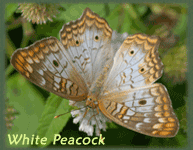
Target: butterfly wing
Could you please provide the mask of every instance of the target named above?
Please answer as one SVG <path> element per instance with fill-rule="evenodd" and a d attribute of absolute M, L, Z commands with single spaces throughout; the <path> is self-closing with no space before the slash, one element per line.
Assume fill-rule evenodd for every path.
<path fill-rule="evenodd" d="M 163 65 L 160 59 L 158 54 L 159 38 L 155 36 L 149 36 L 142 34 L 136 34 L 128 37 L 123 43 L 115 55 L 114 59 L 114 63 L 107 79 L 104 86 L 103 91 L 99 98 L 99 107 L 103 114 L 110 119 L 119 124 L 125 127 L 141 133 L 146 135 L 158 137 L 171 137 L 175 136 L 177 132 L 179 127 L 179 123 L 174 113 L 168 93 L 165 87 L 161 84 L 153 84 L 156 80 L 160 78 L 162 74 Z"/>
<path fill-rule="evenodd" d="M 67 24 L 65 24 L 60 32 L 60 37 L 61 41 L 68 53 L 76 69 L 82 76 L 86 83 L 88 87 L 91 87 L 103 70 L 104 67 L 110 63 L 112 59 L 114 54 L 112 49 L 111 46 L 111 42 L 112 30 L 107 23 L 104 18 L 99 17 L 99 15 L 93 12 L 88 8 L 86 8 L 83 13 L 81 17 L 75 21 L 72 21 Z"/>
<path fill-rule="evenodd" d="M 85 84 L 83 79 L 76 70 L 73 65 L 73 62 L 71 61 L 69 56 L 62 44 L 54 37 L 51 37 L 38 41 L 32 45 L 23 49 L 19 49 L 14 52 L 11 59 L 11 63 L 17 71 L 30 81 L 48 91 L 65 98 L 73 100 L 82 100 L 86 98 L 88 91 L 87 85 Z"/>
<path fill-rule="evenodd" d="M 122 34 L 118 33 L 115 29 L 112 34 L 111 42 L 111 46 L 113 49 L 114 53 L 116 53 L 119 49 L 120 47 L 128 36 L 128 33 L 126 32 Z"/>
<path fill-rule="evenodd" d="M 100 74 L 104 67 L 110 62 L 109 60 L 113 58 L 113 51 L 110 44 L 111 39 L 112 31 L 105 20 L 94 13 L 88 8 L 86 8 L 83 13 L 81 17 L 75 21 L 72 21 L 64 25 L 61 31 L 60 30 L 61 44 L 57 39 L 52 37 L 45 39 L 41 40 L 26 48 L 17 50 L 13 55 L 11 61 L 12 65 L 24 76 L 29 80 L 39 86 L 45 89 L 50 92 L 54 93 L 62 97 L 73 100 L 82 100 L 86 98 L 90 87 Z"/>
<path fill-rule="evenodd" d="M 161 77 L 162 73 L 163 65 L 159 57 L 158 51 L 158 47 L 160 42 L 159 38 L 155 36 L 149 36 L 142 34 L 136 34 L 134 35 L 128 36 L 119 49 L 115 55 L 114 59 L 114 63 L 109 75 L 105 83 L 104 88 L 104 93 L 109 93 L 117 91 L 121 91 L 133 89 L 137 87 L 139 87 L 152 84 L 154 82 Z"/>
<path fill-rule="evenodd" d="M 165 87 L 161 84 L 154 84 L 128 91 L 111 93 L 103 96 L 101 98 L 99 101 L 99 107 L 103 114 L 110 119 L 118 124 L 127 128 L 146 135 L 157 137 L 171 137 L 175 136 L 179 128 L 179 123 L 177 118 L 174 113 L 169 95 Z"/>

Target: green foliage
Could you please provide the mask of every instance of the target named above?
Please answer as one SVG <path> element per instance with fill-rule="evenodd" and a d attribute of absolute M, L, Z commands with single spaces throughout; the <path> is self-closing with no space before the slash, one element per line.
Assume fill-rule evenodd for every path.
<path fill-rule="evenodd" d="M 184 81 L 186 76 L 185 74 L 187 71 L 187 60 L 186 45 L 179 45 L 179 47 L 171 48 L 163 58 L 162 60 L 165 66 L 165 68 L 164 70 L 166 74 L 166 77 L 163 78 L 169 82 L 171 81 L 175 83 L 177 82 L 181 83 L 180 82 Z"/>
<path fill-rule="evenodd" d="M 110 128 L 118 128 L 116 124 L 112 122 L 110 124 L 108 121 L 107 125 L 107 129 Z"/>
<path fill-rule="evenodd" d="M 187 106 L 187 94 L 186 90 L 187 82 L 186 74 L 187 70 L 187 49 L 186 45 L 187 33 L 187 6 L 184 4 L 133 4 L 125 3 L 127 4 L 111 3 L 107 4 L 97 3 L 75 3 L 61 3 L 60 13 L 56 15 L 52 22 L 47 21 L 45 25 L 35 24 L 35 25 L 24 20 L 17 9 L 18 4 L 8 4 L 6 7 L 6 13 L 5 17 L 6 25 L 6 54 L 7 62 L 9 62 L 11 55 L 15 49 L 28 46 L 36 41 L 46 37 L 53 36 L 59 38 L 59 32 L 63 25 L 63 24 L 79 18 L 86 7 L 99 14 L 100 16 L 105 18 L 112 29 L 122 33 L 128 32 L 128 34 L 143 33 L 153 35 L 157 35 L 161 37 L 161 42 L 159 50 L 160 56 L 164 65 L 164 73 L 162 78 L 158 81 L 164 84 L 167 88 L 169 92 L 175 112 L 180 122 L 180 129 L 176 137 L 163 139 L 146 136 L 127 129 L 112 122 L 107 124 L 107 131 L 102 133 L 105 138 L 105 142 L 106 146 L 113 145 L 135 146 L 166 147 L 185 147 L 187 144 L 187 120 L 186 116 Z M 43 147 L 50 145 L 53 139 L 53 134 L 59 133 L 63 136 L 79 137 L 78 136 L 86 137 L 87 135 L 78 131 L 79 125 L 73 125 L 70 113 L 55 119 L 54 116 L 70 111 L 71 107 L 69 106 L 68 101 L 61 98 L 53 94 L 48 97 L 48 93 L 36 86 L 30 83 L 14 70 L 12 66 L 8 63 L 6 67 L 6 96 L 14 107 L 19 113 L 18 117 L 13 121 L 14 125 L 8 133 L 13 134 L 17 134 L 26 133 L 29 137 L 33 134 L 48 138 L 48 143 Z M 21 144 L 16 146 L 20 148 Z"/>
<path fill-rule="evenodd" d="M 55 134 L 59 134 L 59 133 L 63 128 L 65 126 L 71 115 L 70 113 L 67 114 L 58 118 L 53 118 L 57 115 L 64 114 L 62 113 L 68 112 L 70 107 L 67 100 L 64 100 L 64 99 L 53 94 L 51 94 L 47 100 L 44 110 L 41 117 L 37 131 L 37 136 L 38 134 L 41 138 L 43 137 L 47 137 L 48 139 L 45 146 L 40 144 L 39 146 L 44 146 L 44 147 L 48 145 L 53 141 L 54 135 Z"/>
<path fill-rule="evenodd" d="M 13 106 L 17 110 L 19 114 L 15 120 L 13 121 L 14 127 L 13 125 L 12 130 L 8 131 L 8 134 L 25 134 L 30 137 L 35 133 L 39 124 L 39 120 L 41 116 L 42 112 L 44 108 L 44 98 L 40 92 L 35 88 L 25 79 L 20 75 L 16 74 L 7 79 L 6 85 L 7 89 L 6 92 L 6 96 L 9 100 L 9 104 Z M 21 143 L 20 143 L 16 146 L 21 147 L 19 146 L 23 146 L 25 147 L 30 145 L 21 145 Z M 8 140 L 6 135 L 6 143 L 7 141 Z M 15 145 L 11 145 L 11 146 L 16 147 Z M 7 144 L 8 146 L 11 144 Z"/>
<path fill-rule="evenodd" d="M 6 21 L 7 21 L 11 18 L 9 17 L 12 17 L 13 14 L 16 10 L 18 6 L 19 5 L 14 3 L 12 4 L 9 3 L 6 7 L 5 13 L 5 17 L 4 15 Z"/>
<path fill-rule="evenodd" d="M 99 3 L 93 4 L 86 4 L 82 3 L 82 4 L 80 3 L 76 3 L 78 4 L 74 4 L 69 6 L 69 4 L 61 4 L 61 6 L 62 6 L 67 10 L 64 12 L 60 13 L 60 15 L 58 17 L 63 20 L 64 17 L 65 19 L 65 21 L 66 23 L 76 19 L 80 18 L 81 15 L 85 8 L 88 7 L 92 10 L 98 14 L 102 17 L 103 17 L 105 13 L 104 10 L 104 5 L 98 4 Z"/>

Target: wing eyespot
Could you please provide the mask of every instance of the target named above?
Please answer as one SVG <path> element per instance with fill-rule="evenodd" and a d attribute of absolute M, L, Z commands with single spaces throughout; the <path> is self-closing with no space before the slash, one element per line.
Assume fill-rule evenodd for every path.
<path fill-rule="evenodd" d="M 99 37 L 97 36 L 95 36 L 95 41 L 99 41 Z"/>
<path fill-rule="evenodd" d="M 139 73 L 144 73 L 145 71 L 145 67 L 144 69 L 143 67 L 139 69 Z"/>
<path fill-rule="evenodd" d="M 130 50 L 132 51 L 129 51 L 129 55 L 132 56 L 135 54 L 134 50 Z"/>
<path fill-rule="evenodd" d="M 140 105 L 144 105 L 148 102 L 146 100 L 142 99 L 138 102 Z"/>
<path fill-rule="evenodd" d="M 77 39 L 76 41 L 76 46 L 79 46 L 80 44 L 80 43 Z"/>
<path fill-rule="evenodd" d="M 59 65 L 57 61 L 55 60 L 53 60 L 53 63 L 55 67 L 58 67 Z"/>

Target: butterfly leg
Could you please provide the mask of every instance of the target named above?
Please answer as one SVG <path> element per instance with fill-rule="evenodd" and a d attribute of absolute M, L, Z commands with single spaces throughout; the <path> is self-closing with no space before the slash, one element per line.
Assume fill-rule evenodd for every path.
<path fill-rule="evenodd" d="M 90 109 L 88 106 L 88 110 L 87 108 L 84 114 L 83 117 L 84 118 Z M 90 119 L 89 118 L 89 120 L 90 120 Z"/>
<path fill-rule="evenodd" d="M 99 130 L 99 136 L 101 134 L 100 130 L 96 117 L 97 114 L 94 114 L 94 110 L 93 108 L 93 113 L 94 115 L 89 119 L 89 120 L 94 116 L 96 121 L 96 124 Z M 97 106 L 96 108 L 98 115 L 99 113 L 98 107 Z"/>
<path fill-rule="evenodd" d="M 89 123 L 92 118 L 93 117 L 99 114 L 99 112 L 98 107 L 96 108 L 97 112 L 98 113 L 94 114 L 94 108 L 93 110 L 93 114 L 90 118 L 88 122 Z"/>
<path fill-rule="evenodd" d="M 94 113 L 94 109 L 91 110 L 93 110 L 93 114 L 90 118 L 88 122 L 88 124 L 91 120 L 93 116 L 94 117 L 96 121 L 96 124 L 99 130 L 99 136 L 101 134 L 100 130 L 96 117 L 97 114 L 98 116 L 99 112 L 98 107 L 96 107 L 96 109 L 97 113 L 95 115 Z"/>

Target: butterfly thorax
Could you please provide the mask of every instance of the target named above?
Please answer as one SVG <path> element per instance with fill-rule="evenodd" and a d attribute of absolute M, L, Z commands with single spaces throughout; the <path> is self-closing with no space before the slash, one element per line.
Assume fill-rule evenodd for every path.
<path fill-rule="evenodd" d="M 104 66 L 103 70 L 101 71 L 99 76 L 91 86 L 89 92 L 88 97 L 87 95 L 87 99 L 89 98 L 94 101 L 98 101 L 97 100 L 100 96 L 102 94 L 104 86 L 103 88 L 103 86 L 107 78 L 110 71 L 111 65 L 112 67 L 113 60 L 109 60 L 109 62 L 108 60 Z"/>
<path fill-rule="evenodd" d="M 98 103 L 96 98 L 88 96 L 86 102 L 86 106 L 87 106 L 94 109 L 98 107 Z"/>

